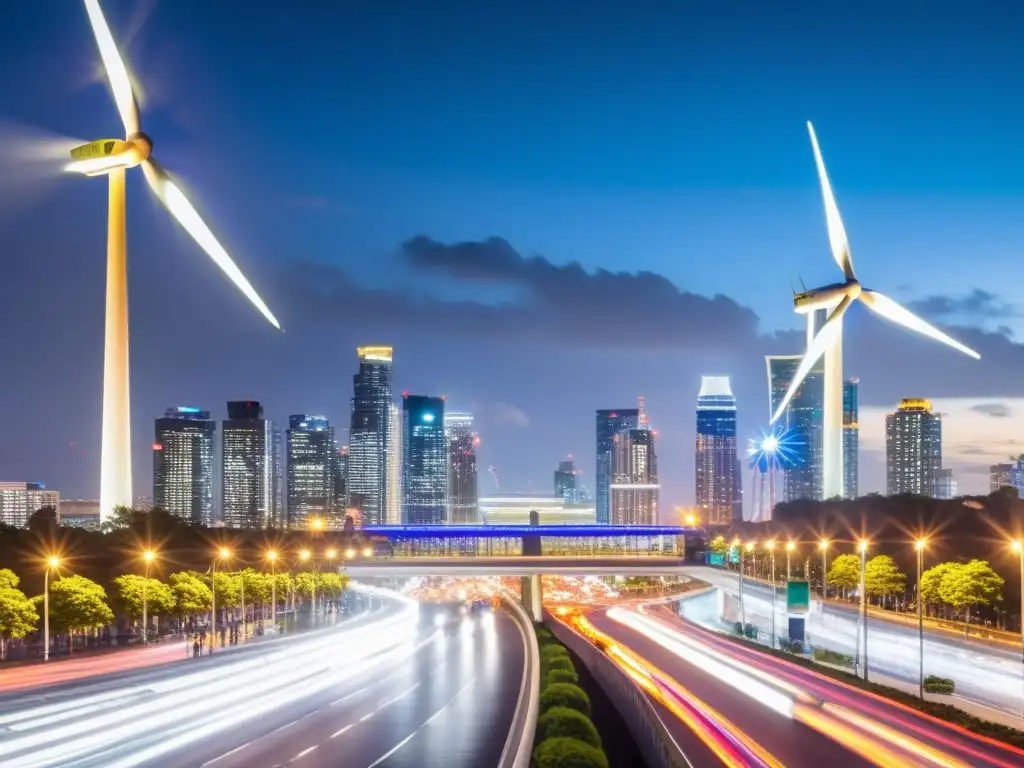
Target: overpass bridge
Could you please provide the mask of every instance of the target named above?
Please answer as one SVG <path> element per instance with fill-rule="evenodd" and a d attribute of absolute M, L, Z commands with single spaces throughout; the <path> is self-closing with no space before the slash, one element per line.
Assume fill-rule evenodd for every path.
<path fill-rule="evenodd" d="M 511 557 L 479 556 L 384 558 L 348 562 L 342 571 L 353 578 L 379 577 L 462 576 L 474 575 L 487 576 L 581 575 L 650 576 L 675 575 L 684 573 L 688 568 L 679 556 L 554 556 L 515 556 Z"/>

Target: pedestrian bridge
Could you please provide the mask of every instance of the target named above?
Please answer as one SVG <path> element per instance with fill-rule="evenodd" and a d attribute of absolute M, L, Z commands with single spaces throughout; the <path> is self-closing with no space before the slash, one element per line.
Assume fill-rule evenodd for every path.
<path fill-rule="evenodd" d="M 567 576 L 598 575 L 660 576 L 681 574 L 688 568 L 680 556 L 639 556 L 631 555 L 609 556 L 571 556 L 544 555 L 540 556 L 512 556 L 394 557 L 349 561 L 343 571 L 353 577 L 450 576 L 466 576 L 471 575 L 504 576 L 562 575 Z"/>

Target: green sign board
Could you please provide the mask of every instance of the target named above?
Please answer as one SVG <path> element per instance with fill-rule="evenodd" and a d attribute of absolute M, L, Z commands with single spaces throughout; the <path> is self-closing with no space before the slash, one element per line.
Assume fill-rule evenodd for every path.
<path fill-rule="evenodd" d="M 787 612 L 791 614 L 802 614 L 808 612 L 810 603 L 810 592 L 809 581 L 789 581 L 787 584 Z"/>

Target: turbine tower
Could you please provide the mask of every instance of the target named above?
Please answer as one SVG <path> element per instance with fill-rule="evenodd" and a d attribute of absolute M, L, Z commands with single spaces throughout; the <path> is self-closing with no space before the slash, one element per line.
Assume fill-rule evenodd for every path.
<path fill-rule="evenodd" d="M 844 281 L 794 295 L 795 313 L 807 315 L 807 349 L 784 397 L 771 419 L 772 425 L 781 417 L 796 392 L 814 365 L 824 354 L 823 475 L 823 498 L 843 495 L 842 403 L 842 322 L 844 314 L 855 301 L 861 301 L 873 312 L 894 323 L 948 345 L 976 359 L 980 359 L 980 355 L 918 317 L 887 296 L 863 287 L 856 278 L 848 240 L 829 180 L 813 126 L 807 122 L 823 198 L 829 239 L 832 253 L 844 276 Z M 815 312 L 820 309 L 828 311 L 827 321 L 819 328 L 815 328 Z"/>
<path fill-rule="evenodd" d="M 125 206 L 125 170 L 140 166 L 150 187 L 175 218 L 272 325 L 279 329 L 278 322 L 176 184 L 151 157 L 152 141 L 140 128 L 138 110 L 127 71 L 97 0 L 85 0 L 85 6 L 126 135 L 125 140 L 102 139 L 71 151 L 72 162 L 65 169 L 91 176 L 107 175 L 109 188 L 105 338 L 100 502 L 100 520 L 106 520 L 116 506 L 132 504 L 131 475 L 128 325 Z"/>

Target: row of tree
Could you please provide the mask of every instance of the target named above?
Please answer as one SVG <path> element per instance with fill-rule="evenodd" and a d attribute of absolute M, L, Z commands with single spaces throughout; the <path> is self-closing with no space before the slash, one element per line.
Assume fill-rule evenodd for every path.
<path fill-rule="evenodd" d="M 172 573 L 165 582 L 157 578 L 128 574 L 113 579 L 113 598 L 109 598 L 103 586 L 83 576 L 69 575 L 54 579 L 49 585 L 49 607 L 51 632 L 67 634 L 70 644 L 76 632 L 90 632 L 114 624 L 115 610 L 133 624 L 142 617 L 144 602 L 148 619 L 158 628 L 160 617 L 194 620 L 211 610 L 215 590 L 218 610 L 222 617 L 240 607 L 244 596 L 247 615 L 262 616 L 273 595 L 277 601 L 307 601 L 316 597 L 333 601 L 340 597 L 347 583 L 347 577 L 331 571 L 309 570 L 294 574 L 283 572 L 271 574 L 248 568 L 235 572 L 217 572 L 212 581 L 209 575 L 191 571 Z M 27 637 L 41 628 L 44 595 L 29 597 L 21 590 L 19 577 L 10 569 L 0 569 L 0 659 L 6 658 L 7 644 L 12 639 Z"/>

